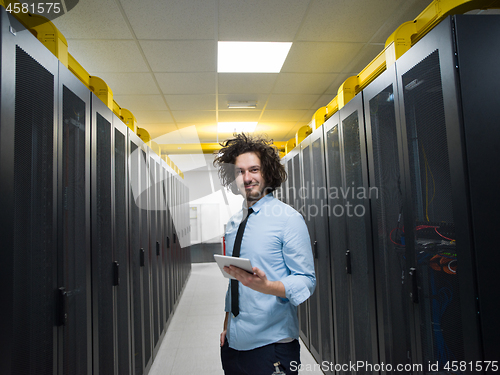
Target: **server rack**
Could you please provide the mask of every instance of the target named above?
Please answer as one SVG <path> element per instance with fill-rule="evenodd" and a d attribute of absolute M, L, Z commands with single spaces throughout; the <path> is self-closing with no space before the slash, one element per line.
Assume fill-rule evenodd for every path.
<path fill-rule="evenodd" d="M 411 267 L 407 265 L 410 254 L 401 239 L 404 235 L 404 223 L 403 200 L 404 183 L 401 172 L 402 156 L 400 122 L 398 110 L 400 104 L 396 79 L 396 69 L 394 64 L 363 91 L 369 175 L 369 187 L 374 194 L 370 199 L 375 275 L 376 293 L 377 297 L 378 343 L 381 363 L 392 364 L 401 364 L 416 363 L 416 358 L 412 357 L 411 330 L 413 315 L 410 309 L 410 300 L 409 271 Z"/>
<path fill-rule="evenodd" d="M 153 333 L 152 337 L 154 350 L 153 357 L 159 348 L 159 337 L 160 333 L 159 322 L 159 316 L 160 312 L 159 305 L 159 276 L 158 259 L 160 247 L 160 243 L 161 229 L 158 224 L 159 215 L 158 204 L 159 206 L 158 193 L 158 181 L 159 175 L 158 171 L 159 157 L 150 150 L 148 150 L 148 176 L 150 180 L 149 197 L 149 209 L 148 211 L 150 220 L 149 235 L 150 240 L 149 247 L 149 255 L 151 271 L 151 300 L 152 304 L 151 309 Z"/>
<path fill-rule="evenodd" d="M 378 356 L 376 313 L 371 235 L 368 177 L 362 96 L 358 95 L 339 111 L 339 115 L 331 117 L 325 125 L 327 165 L 328 163 L 329 222 L 332 238 L 330 242 L 332 249 L 332 289 L 334 293 L 335 341 L 336 362 L 341 365 L 359 361 L 371 364 L 379 363 Z M 339 373 L 351 373 L 343 370 Z"/>
<path fill-rule="evenodd" d="M 128 271 L 128 240 L 126 196 L 126 185 L 127 181 L 125 161 L 126 127 L 95 95 L 91 93 L 92 115 L 91 169 L 92 173 L 91 199 L 92 231 L 92 276 L 94 348 L 94 374 L 129 373 L 131 365 L 130 358 L 129 299 L 128 276 L 126 271 L 120 273 L 120 269 Z"/>
<path fill-rule="evenodd" d="M 326 184 L 328 192 L 329 216 L 330 259 L 333 320 L 334 344 L 334 358 L 335 364 L 347 364 L 352 360 L 350 343 L 349 302 L 348 273 L 346 251 L 347 247 L 346 222 L 343 210 L 345 206 L 342 194 L 337 193 L 343 185 L 341 157 L 343 149 L 340 134 L 340 117 L 338 112 L 322 125 L 325 135 L 326 177 Z"/>
<path fill-rule="evenodd" d="M 498 17 L 485 17 L 457 16 L 443 21 L 397 62 L 404 169 L 405 189 L 405 228 L 404 239 L 411 255 L 413 312 L 415 317 L 414 336 L 416 342 L 414 355 L 419 363 L 437 363 L 440 371 L 445 371 L 453 361 L 475 364 L 482 360 L 498 360 L 498 341 L 492 337 L 499 333 L 498 322 L 492 317 L 491 292 L 498 287 L 488 265 L 498 259 L 498 255 L 481 245 L 492 244 L 491 234 L 485 233 L 481 225 L 494 226 L 499 221 L 488 212 L 485 193 L 490 192 L 497 179 L 495 173 L 487 183 L 482 175 L 487 170 L 480 166 L 484 159 L 494 155 L 492 137 L 497 131 L 495 124 L 498 108 L 489 96 L 494 94 L 487 90 L 480 99 L 476 98 L 474 75 L 487 74 L 489 79 L 498 85 L 500 72 L 489 62 L 498 57 L 499 36 Z M 456 369 L 457 373 L 480 372 L 486 369 L 468 368 Z M 425 367 L 422 373 L 430 373 Z"/>
<path fill-rule="evenodd" d="M 114 150 L 112 167 L 114 171 L 114 226 L 113 230 L 114 236 L 114 260 L 113 264 L 114 270 L 114 285 L 116 316 L 116 366 L 118 374 L 132 374 L 132 368 L 131 355 L 132 351 L 131 302 L 131 288 L 130 275 L 131 271 L 128 218 L 128 181 L 127 138 L 128 128 L 117 116 L 113 115 L 113 140 Z"/>
<path fill-rule="evenodd" d="M 58 352 L 64 354 L 58 357 L 59 374 L 65 374 L 76 372 L 84 374 L 92 372 L 92 320 L 91 303 L 90 212 L 90 118 L 91 98 L 87 88 L 59 62 L 58 120 L 58 185 L 57 189 L 58 205 L 58 273 L 59 297 L 61 305 L 61 315 Z"/>
<path fill-rule="evenodd" d="M 0 314 L 1 359 L 3 371 L 22 374 L 34 373 L 45 374 L 55 374 L 57 369 L 58 327 L 55 323 L 55 292 L 58 288 L 57 269 L 57 173 L 57 129 L 58 61 L 42 46 L 12 17 L 2 7 L 0 11 L 1 43 L 1 82 L 0 169 L 2 178 L 0 183 L 1 235 L 3 253 L 0 269 L 1 290 L 0 299 L 2 307 Z"/>

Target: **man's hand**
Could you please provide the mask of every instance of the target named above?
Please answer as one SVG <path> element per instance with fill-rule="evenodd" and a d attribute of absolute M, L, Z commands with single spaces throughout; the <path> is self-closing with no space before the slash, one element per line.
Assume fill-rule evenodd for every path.
<path fill-rule="evenodd" d="M 238 267 L 232 265 L 228 267 L 224 267 L 224 271 L 234 277 L 245 286 L 250 288 L 256 291 L 266 294 L 274 295 L 282 298 L 286 298 L 285 287 L 281 281 L 269 281 L 266 275 L 263 271 L 256 267 L 252 267 L 253 274 L 246 271 Z"/>
<path fill-rule="evenodd" d="M 224 330 L 220 335 L 220 346 L 222 347 L 224 344 L 227 331 L 228 330 Z"/>

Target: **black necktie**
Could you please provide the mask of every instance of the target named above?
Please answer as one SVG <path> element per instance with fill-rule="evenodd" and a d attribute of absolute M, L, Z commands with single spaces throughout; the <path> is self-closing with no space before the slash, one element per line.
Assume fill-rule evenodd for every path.
<path fill-rule="evenodd" d="M 249 208 L 247 216 L 243 219 L 239 226 L 233 248 L 232 257 L 239 257 L 240 254 L 241 244 L 245 227 L 250 214 L 254 212 L 252 208 Z M 233 279 L 231 281 L 231 312 L 235 318 L 239 313 L 239 292 L 238 294 L 239 282 Z"/>

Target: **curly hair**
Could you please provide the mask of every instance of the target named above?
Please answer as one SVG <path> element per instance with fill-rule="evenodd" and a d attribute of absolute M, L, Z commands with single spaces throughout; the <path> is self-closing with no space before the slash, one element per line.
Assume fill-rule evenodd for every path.
<path fill-rule="evenodd" d="M 286 180 L 287 176 L 284 166 L 281 164 L 278 150 L 272 143 L 272 141 L 260 136 L 253 137 L 244 133 L 239 134 L 234 134 L 234 138 L 226 140 L 220 144 L 222 147 L 216 154 L 213 165 L 218 168 L 218 174 L 222 185 L 232 191 L 233 193 L 238 194 L 238 190 L 235 181 L 235 162 L 237 157 L 242 154 L 250 152 L 254 152 L 259 156 L 261 164 L 261 172 L 266 184 L 266 193 L 272 192 L 277 188 Z"/>

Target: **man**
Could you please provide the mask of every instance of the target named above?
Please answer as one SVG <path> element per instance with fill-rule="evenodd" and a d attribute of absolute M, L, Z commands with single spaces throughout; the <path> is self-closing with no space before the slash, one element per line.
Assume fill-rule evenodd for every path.
<path fill-rule="evenodd" d="M 235 138 L 225 141 L 214 162 L 218 169 L 222 184 L 245 198 L 242 210 L 229 220 L 225 233 L 227 255 L 234 256 L 233 251 L 238 252 L 240 257 L 250 259 L 253 267 L 253 274 L 233 266 L 225 267 L 225 271 L 238 280 L 230 282 L 226 296 L 224 327 L 220 337 L 222 364 L 226 375 L 248 375 L 295 374 L 300 363 L 299 332 L 297 313 L 297 306 L 311 296 L 315 288 L 316 282 L 313 257 L 307 228 L 303 218 L 297 211 L 273 197 L 272 193 L 286 178 L 286 173 L 275 148 L 266 140 L 239 133 Z"/>

